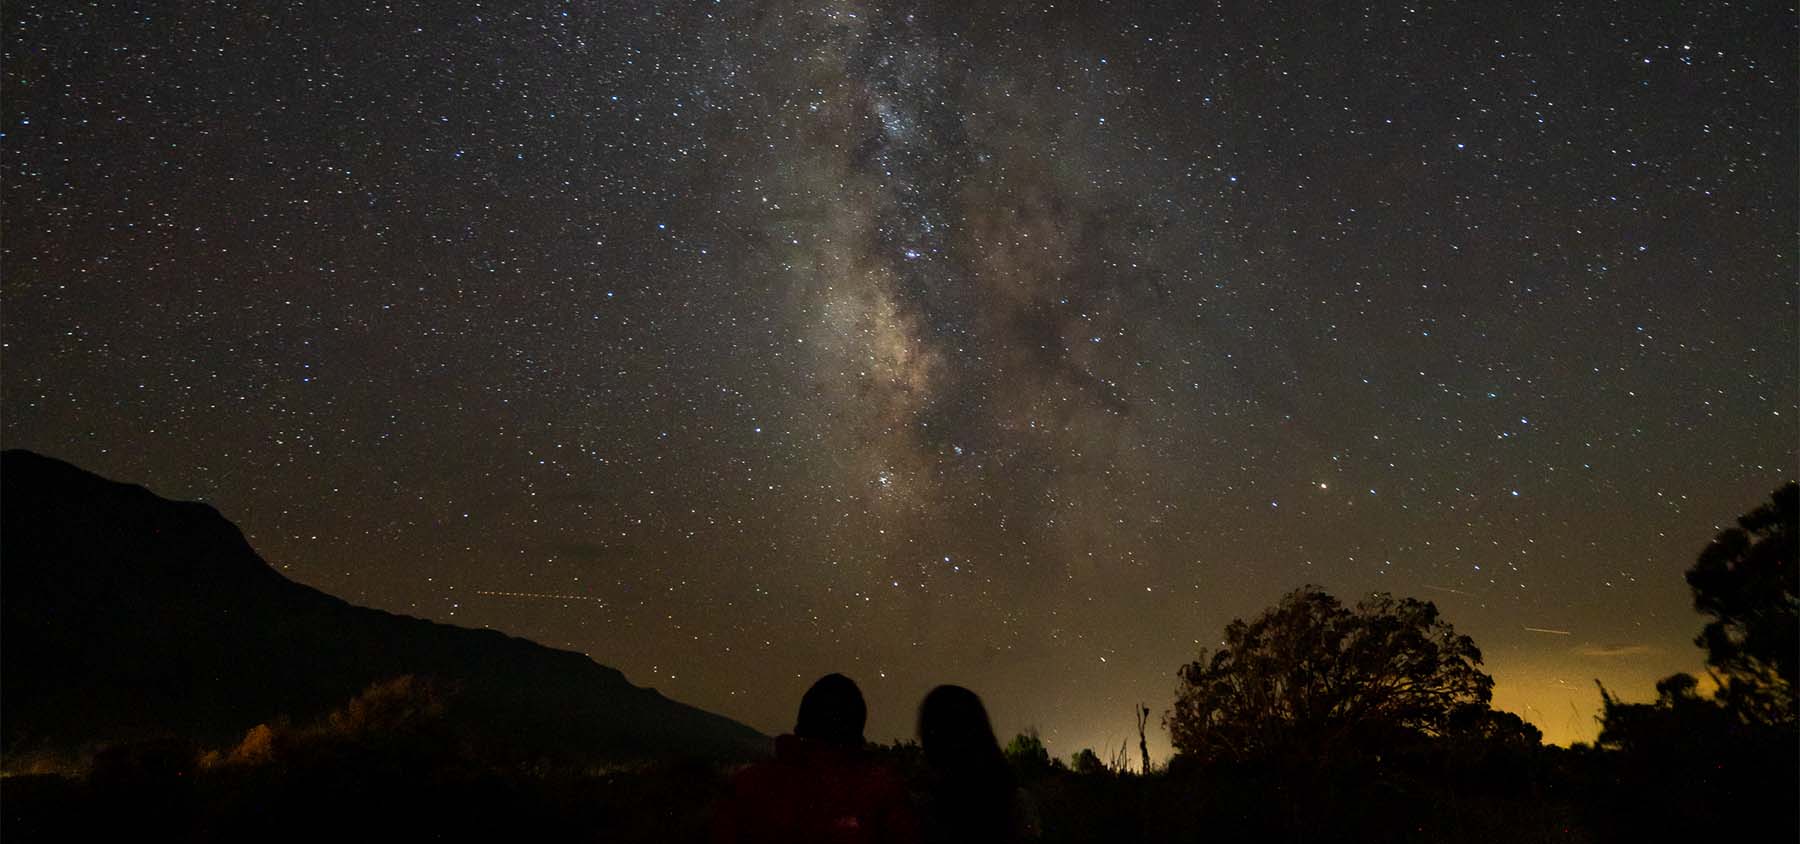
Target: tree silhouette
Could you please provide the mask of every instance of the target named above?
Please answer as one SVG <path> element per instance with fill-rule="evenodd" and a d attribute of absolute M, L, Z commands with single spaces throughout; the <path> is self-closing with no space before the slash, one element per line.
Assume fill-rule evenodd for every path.
<path fill-rule="evenodd" d="M 1698 694 L 1698 681 L 1691 675 L 1679 672 L 1656 683 L 1657 701 L 1647 704 L 1631 704 L 1618 700 L 1604 686 L 1600 687 L 1603 705 L 1600 733 L 1596 741 L 1601 748 L 1639 755 L 1653 752 L 1667 754 L 1681 748 L 1691 755 L 1698 753 L 1688 747 L 1701 748 L 1718 745 L 1722 738 L 1732 732 L 1733 725 L 1727 712 Z"/>
<path fill-rule="evenodd" d="M 1236 619 L 1225 630 L 1223 648 L 1181 668 L 1177 700 L 1164 719 L 1177 753 L 1204 759 L 1244 759 L 1275 754 L 1326 755 L 1343 742 L 1405 730 L 1437 736 L 1445 729 L 1453 712 L 1467 704 L 1485 705 L 1491 699 L 1492 678 L 1478 669 L 1482 658 L 1471 638 L 1456 634 L 1431 602 L 1374 595 L 1350 609 L 1316 587 L 1306 587 L 1286 595 L 1280 604 L 1247 623 Z"/>
<path fill-rule="evenodd" d="M 1687 576 L 1698 610 L 1712 617 L 1695 641 L 1707 651 L 1709 666 L 1719 688 L 1710 698 L 1703 696 L 1697 678 L 1677 673 L 1657 683 L 1654 703 L 1624 703 L 1602 687 L 1600 748 L 1614 755 L 1611 800 L 1602 810 L 1624 817 L 1625 837 L 1676 840 L 1692 838 L 1795 840 L 1800 830 L 1792 799 L 1797 790 L 1795 668 L 1800 658 L 1800 624 L 1796 624 L 1796 485 L 1791 483 L 1774 493 L 1773 500 L 1739 519 L 1738 527 L 1722 530 L 1701 554 Z"/>
<path fill-rule="evenodd" d="M 1134 711 L 1138 733 L 1141 764 L 1140 772 L 1147 775 L 1151 772 L 1151 762 L 1148 754 L 1146 734 L 1146 724 L 1151 711 L 1149 707 L 1139 702 Z"/>
<path fill-rule="evenodd" d="M 1796 535 L 1800 533 L 1800 487 L 1791 482 L 1775 492 L 1771 501 L 1738 519 L 1738 526 L 1721 531 L 1701 553 L 1686 577 L 1694 595 L 1695 609 L 1712 617 L 1695 641 L 1708 652 L 1708 664 L 1720 676 L 1719 700 L 1743 719 L 1768 724 L 1794 724 L 1797 716 L 1795 692 L 1800 686 L 1800 566 L 1796 561 Z"/>

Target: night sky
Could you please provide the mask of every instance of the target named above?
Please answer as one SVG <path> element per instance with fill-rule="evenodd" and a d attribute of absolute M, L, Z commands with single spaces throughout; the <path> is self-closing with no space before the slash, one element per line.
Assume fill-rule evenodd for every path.
<path fill-rule="evenodd" d="M 956 681 L 982 693 L 1003 736 L 1035 724 L 1056 755 L 1135 742 L 1132 706 L 1169 707 L 1179 665 L 1294 587 L 1313 582 L 1350 601 L 1371 590 L 1430 599 L 1485 651 L 1498 707 L 1521 713 L 1559 743 L 1593 738 L 1598 678 L 1630 700 L 1648 699 L 1658 676 L 1702 666 L 1684 572 L 1712 534 L 1795 474 L 1799 427 L 1795 11 L 1772 3 L 1163 3 L 490 3 L 300 4 L 8 2 L 3 14 L 0 438 L 172 496 L 212 502 L 287 576 L 360 604 L 518 635 L 582 652 L 676 698 L 778 733 L 814 677 L 842 670 L 869 695 L 871 739 L 911 735 L 916 704 L 933 684 Z"/>

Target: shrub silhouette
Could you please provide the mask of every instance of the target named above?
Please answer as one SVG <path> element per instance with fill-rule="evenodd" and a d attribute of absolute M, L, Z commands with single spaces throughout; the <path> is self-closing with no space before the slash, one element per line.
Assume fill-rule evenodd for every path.
<path fill-rule="evenodd" d="M 391 680 L 375 684 L 326 717 L 331 729 L 349 735 L 364 734 L 374 732 L 403 732 L 413 730 L 443 717 L 448 709 L 448 692 L 437 683 L 410 675 L 402 675 Z"/>
<path fill-rule="evenodd" d="M 1060 761 L 1052 759 L 1036 728 L 1030 728 L 1015 735 L 1003 749 L 1004 756 L 1022 776 L 1030 777 L 1038 775 L 1055 767 L 1060 767 Z"/>
<path fill-rule="evenodd" d="M 243 740 L 224 758 L 224 763 L 238 765 L 261 765 L 273 762 L 275 757 L 276 729 L 268 724 L 260 724 L 248 730 Z M 208 756 L 216 758 L 216 753 Z"/>
<path fill-rule="evenodd" d="M 478 744 L 447 719 L 452 693 L 435 681 L 409 674 L 373 684 L 312 726 L 296 727 L 283 720 L 253 726 L 239 743 L 227 750 L 205 753 L 199 760 L 202 768 L 230 767 L 351 765 L 383 760 L 388 764 L 442 765 L 473 754 Z"/>
<path fill-rule="evenodd" d="M 1075 773 L 1083 775 L 1103 774 L 1109 772 L 1106 766 L 1092 748 L 1084 748 L 1072 757 L 1070 767 Z"/>

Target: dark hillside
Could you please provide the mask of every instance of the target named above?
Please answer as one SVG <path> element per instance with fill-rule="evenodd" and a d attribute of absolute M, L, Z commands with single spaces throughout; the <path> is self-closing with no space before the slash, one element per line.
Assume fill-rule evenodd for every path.
<path fill-rule="evenodd" d="M 251 726 L 284 716 L 299 721 L 314 719 L 376 682 L 408 673 L 434 678 L 455 688 L 455 715 L 520 753 L 614 758 L 659 755 L 734 757 L 761 752 L 767 740 L 746 726 L 632 685 L 618 672 L 581 656 L 487 630 L 466 629 L 359 607 L 283 578 L 256 555 L 239 530 L 208 505 L 164 500 L 142 487 L 116 483 L 35 453 L 13 450 L 0 455 L 0 695 L 6 753 L 160 737 L 180 737 L 211 743 L 233 741 Z"/>

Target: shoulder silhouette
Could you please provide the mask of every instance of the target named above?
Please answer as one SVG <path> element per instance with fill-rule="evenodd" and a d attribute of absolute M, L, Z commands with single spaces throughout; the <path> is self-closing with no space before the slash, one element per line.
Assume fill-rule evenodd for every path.
<path fill-rule="evenodd" d="M 901 778 L 867 751 L 863 734 L 867 710 L 859 688 L 846 676 L 832 673 L 815 682 L 802 698 L 794 732 L 777 737 L 774 759 L 749 766 L 734 776 L 731 792 L 714 814 L 714 842 L 818 842 L 822 844 L 901 844 L 918 840 L 917 829 Z"/>

